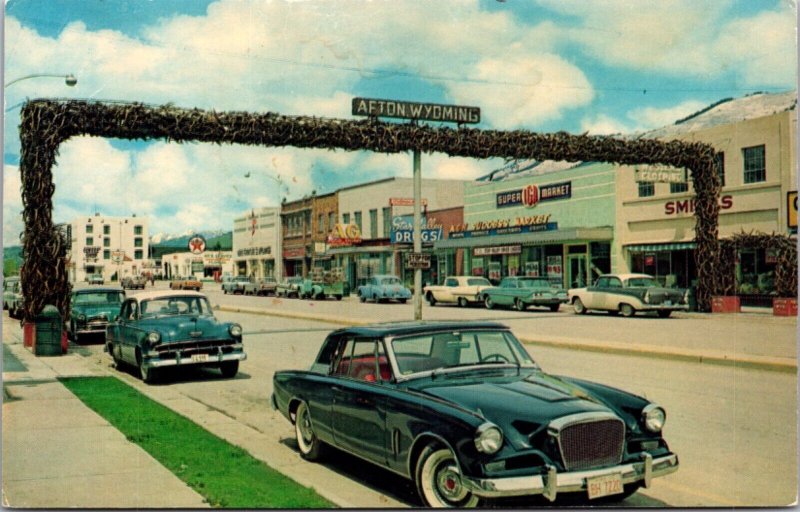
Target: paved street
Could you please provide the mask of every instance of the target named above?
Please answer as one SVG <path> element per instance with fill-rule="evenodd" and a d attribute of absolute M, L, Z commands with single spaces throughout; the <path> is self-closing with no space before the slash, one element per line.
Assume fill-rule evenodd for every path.
<path fill-rule="evenodd" d="M 533 345 L 528 350 L 548 372 L 587 378 L 641 394 L 663 405 L 669 413 L 665 436 L 681 461 L 681 469 L 626 501 L 625 506 L 729 506 L 784 505 L 794 501 L 796 485 L 796 373 L 755 369 Z M 407 481 L 339 453 L 324 464 L 302 462 L 296 450 L 293 430 L 288 421 L 270 409 L 268 401 L 275 369 L 306 368 L 315 356 L 325 334 L 337 325 L 300 319 L 229 312 L 225 305 L 267 305 L 290 312 L 313 311 L 326 316 L 345 310 L 348 317 L 392 319 L 411 313 L 410 306 L 360 304 L 351 298 L 342 302 L 276 301 L 272 298 L 224 296 L 210 289 L 212 300 L 223 306 L 217 316 L 243 324 L 248 357 L 236 379 L 224 380 L 211 370 L 180 373 L 161 385 L 147 386 L 127 372 L 116 371 L 99 344 L 82 346 L 62 358 L 41 358 L 37 361 L 66 372 L 83 366 L 88 373 L 111 373 L 264 461 L 343 506 L 360 507 L 419 506 L 417 499 Z M 709 340 L 710 345 L 723 347 L 748 333 L 760 333 L 747 350 L 761 350 L 773 356 L 787 358 L 794 353 L 793 338 L 794 322 L 761 315 L 739 315 L 722 320 L 706 315 L 663 320 L 611 318 L 601 314 L 582 318 L 569 313 L 489 311 L 426 306 L 425 317 L 498 318 L 511 325 L 520 336 L 538 333 L 565 337 L 574 331 L 601 341 L 615 339 L 650 343 L 653 338 L 681 344 L 674 332 L 685 329 L 688 340 L 706 339 L 719 329 L 735 340 Z M 15 344 L 14 351 L 25 350 Z"/>

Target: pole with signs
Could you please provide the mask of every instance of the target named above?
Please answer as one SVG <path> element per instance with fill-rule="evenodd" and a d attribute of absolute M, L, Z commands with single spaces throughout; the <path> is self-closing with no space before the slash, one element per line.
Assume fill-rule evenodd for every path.
<path fill-rule="evenodd" d="M 413 183 L 414 199 L 413 214 L 414 218 L 413 233 L 413 251 L 418 254 L 422 252 L 421 221 L 421 156 L 419 150 L 414 150 L 413 155 Z M 414 271 L 414 294 L 413 298 L 414 312 L 414 319 L 418 321 L 422 319 L 422 270 L 418 266 Z"/>

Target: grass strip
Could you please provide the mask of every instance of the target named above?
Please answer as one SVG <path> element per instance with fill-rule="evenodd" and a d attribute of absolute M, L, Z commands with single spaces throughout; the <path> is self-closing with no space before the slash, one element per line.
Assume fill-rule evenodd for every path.
<path fill-rule="evenodd" d="M 330 508 L 334 506 L 311 489 L 300 485 L 252 456 L 244 450 L 221 439 L 184 417 L 156 402 L 115 377 L 73 377 L 59 380 L 83 402 L 124 434 L 128 440 L 140 446 L 173 473 L 206 499 L 212 507 L 245 509 L 262 508 Z"/>

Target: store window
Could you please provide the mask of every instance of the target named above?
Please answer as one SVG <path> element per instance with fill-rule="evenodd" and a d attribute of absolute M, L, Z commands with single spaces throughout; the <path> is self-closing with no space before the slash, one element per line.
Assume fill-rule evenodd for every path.
<path fill-rule="evenodd" d="M 744 183 L 746 184 L 766 181 L 765 156 L 765 145 L 743 148 L 744 174 Z"/>
<path fill-rule="evenodd" d="M 590 242 L 590 271 L 591 277 L 589 281 L 593 281 L 593 279 L 602 274 L 606 274 L 611 272 L 611 262 L 610 251 L 611 247 L 610 243 L 602 242 Z"/>
<path fill-rule="evenodd" d="M 655 192 L 655 187 L 653 182 L 638 182 L 638 197 L 650 197 L 654 196 Z"/>
<path fill-rule="evenodd" d="M 742 249 L 739 254 L 739 264 L 736 271 L 737 285 L 740 294 L 770 294 L 774 292 L 775 269 L 776 263 L 776 256 L 773 251 L 765 249 Z"/>

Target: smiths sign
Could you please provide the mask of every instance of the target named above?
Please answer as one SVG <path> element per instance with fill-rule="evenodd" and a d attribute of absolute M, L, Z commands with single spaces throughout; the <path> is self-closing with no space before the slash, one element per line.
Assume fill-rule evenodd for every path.
<path fill-rule="evenodd" d="M 540 202 L 571 198 L 571 182 L 562 182 L 543 186 L 529 185 L 521 189 L 498 193 L 496 196 L 496 204 L 497 208 L 516 206 L 523 205 L 530 208 L 534 207 Z"/>
<path fill-rule="evenodd" d="M 446 105 L 427 103 L 419 103 L 380 99 L 358 98 L 352 98 L 352 115 L 423 120 L 444 122 L 467 123 L 480 123 L 480 107 Z"/>

